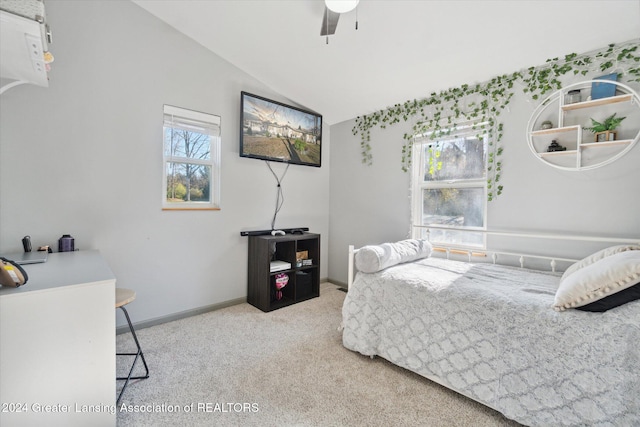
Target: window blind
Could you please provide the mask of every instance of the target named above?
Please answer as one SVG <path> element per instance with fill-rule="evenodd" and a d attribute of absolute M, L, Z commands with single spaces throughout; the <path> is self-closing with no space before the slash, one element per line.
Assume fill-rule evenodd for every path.
<path fill-rule="evenodd" d="M 164 105 L 164 126 L 190 131 L 209 134 L 213 136 L 220 136 L 220 128 L 221 120 L 220 116 L 175 107 L 168 105 Z"/>

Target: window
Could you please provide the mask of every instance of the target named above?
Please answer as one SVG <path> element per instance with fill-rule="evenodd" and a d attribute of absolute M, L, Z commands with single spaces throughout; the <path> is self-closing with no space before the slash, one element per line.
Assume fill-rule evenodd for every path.
<path fill-rule="evenodd" d="M 488 136 L 486 129 L 487 123 L 461 125 L 438 133 L 439 137 L 432 138 L 433 135 L 421 135 L 414 140 L 412 170 L 413 175 L 412 194 L 413 232 L 414 238 L 427 238 L 435 244 L 475 248 L 485 248 L 484 233 L 473 230 L 486 230 L 487 172 L 487 160 Z M 429 229 L 422 226 L 433 226 L 438 227 Z"/>
<path fill-rule="evenodd" d="M 165 105 L 164 110 L 163 145 L 163 209 L 219 209 L 220 153 L 220 117 L 213 115 Z"/>

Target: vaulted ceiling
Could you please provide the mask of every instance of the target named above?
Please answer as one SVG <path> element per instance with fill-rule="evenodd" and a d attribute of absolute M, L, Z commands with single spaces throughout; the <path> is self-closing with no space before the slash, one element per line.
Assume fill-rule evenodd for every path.
<path fill-rule="evenodd" d="M 329 43 L 319 35 L 325 3 L 318 0 L 131 0 L 143 8 L 265 84 L 294 103 L 322 114 L 326 123 L 333 124 L 448 88 L 487 80 L 495 76 L 542 64 L 548 59 L 575 52 L 580 53 L 640 37 L 640 0 L 412 0 L 361 0 L 356 10 L 341 15 L 335 35 L 329 37 Z"/>

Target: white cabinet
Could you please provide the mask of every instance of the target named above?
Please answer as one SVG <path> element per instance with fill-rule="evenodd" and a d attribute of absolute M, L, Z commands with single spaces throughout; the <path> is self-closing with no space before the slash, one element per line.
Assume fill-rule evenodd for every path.
<path fill-rule="evenodd" d="M 610 163 L 627 153 L 640 139 L 640 98 L 636 92 L 626 85 L 615 81 L 601 80 L 590 80 L 571 85 L 556 92 L 543 101 L 535 110 L 529 122 L 527 130 L 529 147 L 535 156 L 548 165 L 565 170 L 585 170 L 600 167 Z M 615 138 L 597 142 L 594 133 L 584 128 L 592 127 L 591 119 L 601 122 L 613 114 L 624 119 L 616 130 Z M 601 84 L 615 85 L 615 95 L 604 98 L 590 99 L 593 82 Z M 578 90 L 583 101 L 571 103 L 564 102 L 570 92 L 574 93 Z M 554 141 L 565 149 L 561 151 L 549 151 L 549 147 Z M 543 129 L 543 122 L 551 122 L 551 128 Z"/>
<path fill-rule="evenodd" d="M 0 426 L 114 426 L 116 422 L 115 345 L 115 278 L 104 260 L 97 251 L 50 253 L 46 263 L 23 266 L 29 275 L 28 283 L 18 288 L 0 287 L 0 400 L 3 406 L 0 411 Z"/>

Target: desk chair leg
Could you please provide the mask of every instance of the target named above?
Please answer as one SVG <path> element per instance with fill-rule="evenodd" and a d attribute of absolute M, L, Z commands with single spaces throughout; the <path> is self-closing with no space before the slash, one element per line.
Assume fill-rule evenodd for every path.
<path fill-rule="evenodd" d="M 137 347 L 137 353 L 116 353 L 117 356 L 136 356 L 132 364 L 129 372 L 127 377 L 117 377 L 116 380 L 125 380 L 122 390 L 121 390 L 116 403 L 118 405 L 126 388 L 128 384 L 131 379 L 145 379 L 149 378 L 149 370 L 140 345 L 138 340 L 133 326 L 130 320 L 127 310 L 122 306 L 120 307 L 125 315 L 128 325 L 133 337 Z M 144 376 L 132 376 L 133 371 L 135 367 L 139 357 L 141 358 L 145 368 L 146 372 Z"/>

